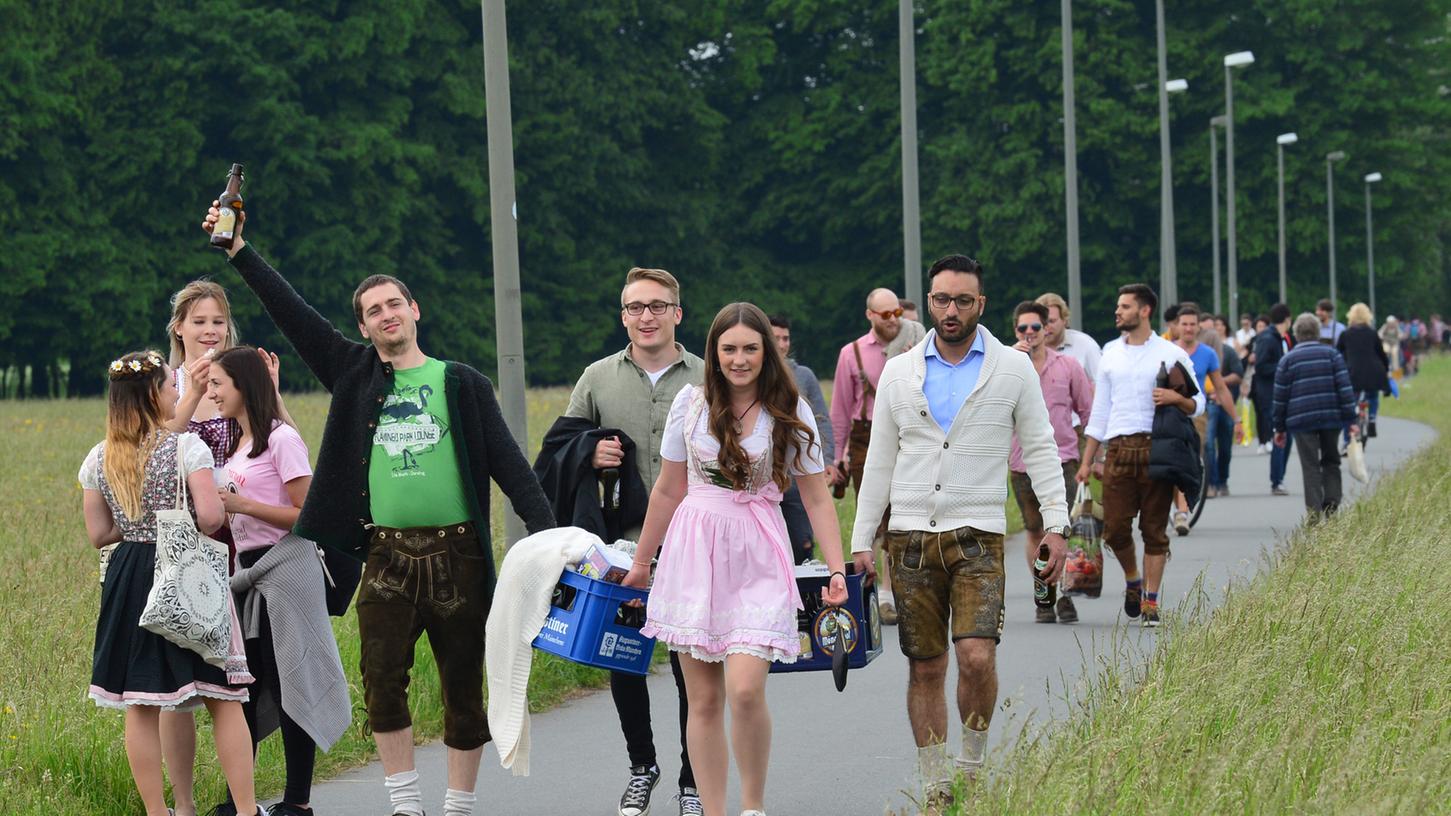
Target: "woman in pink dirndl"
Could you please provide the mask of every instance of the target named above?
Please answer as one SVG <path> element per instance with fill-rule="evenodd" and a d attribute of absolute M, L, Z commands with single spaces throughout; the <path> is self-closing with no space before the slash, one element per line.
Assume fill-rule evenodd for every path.
<path fill-rule="evenodd" d="M 792 552 L 780 506 L 783 490 L 795 476 L 832 577 L 822 595 L 825 604 L 843 605 L 847 595 L 838 522 L 828 491 L 814 417 L 808 404 L 801 398 L 773 341 L 766 315 L 751 303 L 734 303 L 720 310 L 707 335 L 705 386 L 683 388 L 672 406 L 661 447 L 662 469 L 651 496 L 646 520 L 626 586 L 646 587 L 652 556 L 660 551 L 643 632 L 679 652 L 689 702 L 688 749 L 707 816 L 724 816 L 728 760 L 723 706 L 731 704 L 733 743 L 746 814 L 762 814 L 771 728 L 763 690 L 771 661 L 794 662 L 800 646 L 796 612 L 803 608 L 794 577 Z"/>

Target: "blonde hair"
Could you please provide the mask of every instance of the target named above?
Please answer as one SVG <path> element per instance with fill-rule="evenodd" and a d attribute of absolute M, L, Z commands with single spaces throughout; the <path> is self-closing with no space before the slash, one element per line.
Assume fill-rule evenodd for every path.
<path fill-rule="evenodd" d="M 139 519 L 144 512 L 142 497 L 146 463 L 162 436 L 164 416 L 160 392 L 169 373 L 165 366 L 151 364 L 160 360 L 159 352 L 148 350 L 126 354 L 113 363 L 108 394 L 107 419 L 103 466 L 104 477 L 123 513 L 130 519 Z M 115 363 L 121 363 L 123 374 L 116 372 Z"/>
<path fill-rule="evenodd" d="M 224 288 L 215 282 L 205 279 L 200 279 L 191 282 L 174 294 L 171 300 L 172 315 L 167 327 L 170 343 L 169 365 L 176 367 L 185 362 L 185 349 L 179 333 L 180 326 L 196 303 L 209 298 L 215 300 L 221 309 L 227 325 L 227 331 L 218 352 L 227 350 L 238 343 L 238 333 L 227 296 Z"/>
<path fill-rule="evenodd" d="M 1049 292 L 1039 296 L 1035 302 L 1047 307 L 1059 309 L 1060 315 L 1060 319 L 1066 324 L 1070 321 L 1071 313 L 1066 301 L 1059 295 L 1055 293 Z"/>
<path fill-rule="evenodd" d="M 634 283 L 641 281 L 649 281 L 659 284 L 670 292 L 676 306 L 681 305 L 680 285 L 677 279 L 669 272 L 663 269 L 634 267 L 627 272 L 626 280 L 621 292 L 621 306 L 624 307 L 625 290 Z"/>
<path fill-rule="evenodd" d="M 1347 323 L 1352 326 L 1357 325 L 1373 326 L 1373 315 L 1367 305 L 1362 302 L 1357 302 L 1350 307 L 1347 312 Z"/>

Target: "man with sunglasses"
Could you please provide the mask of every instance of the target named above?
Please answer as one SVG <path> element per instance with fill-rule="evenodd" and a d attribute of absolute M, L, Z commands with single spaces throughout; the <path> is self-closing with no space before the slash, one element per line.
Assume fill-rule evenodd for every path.
<path fill-rule="evenodd" d="M 863 472 L 870 440 L 877 385 L 888 358 L 888 348 L 901 334 L 903 310 L 896 294 L 889 289 L 877 288 L 867 296 L 865 315 L 871 330 L 840 349 L 835 372 L 832 403 L 830 413 L 837 459 L 836 497 L 842 498 L 847 481 L 852 485 L 860 500 Z M 879 584 L 880 613 L 883 624 L 896 624 L 897 615 L 889 574 L 884 563 Z M 885 508 L 879 518 L 879 532 L 876 548 L 880 548 L 882 534 L 885 530 L 889 508 Z"/>
<path fill-rule="evenodd" d="M 966 256 L 950 255 L 931 265 L 929 307 L 936 327 L 917 347 L 885 364 L 873 414 L 872 435 L 852 538 L 855 567 L 870 577 L 874 571 L 873 538 L 884 508 L 893 506 L 885 547 L 897 582 L 900 647 L 909 660 L 907 705 L 928 812 L 937 812 L 950 803 L 954 769 L 972 777 L 982 768 L 989 725 L 997 700 L 996 649 L 1003 625 L 1005 508 L 1009 449 L 1003 431 L 1017 432 L 1034 492 L 1041 500 L 1050 557 L 1041 577 L 1056 582 L 1063 566 L 1068 515 L 1059 453 L 1037 375 L 1028 357 L 1006 347 L 979 323 L 984 302 L 981 265 Z M 962 747 L 954 762 L 947 750 L 949 723 L 944 683 L 955 654 L 957 718 L 962 725 Z"/>
<path fill-rule="evenodd" d="M 636 444 L 634 460 L 626 463 L 622 444 L 617 439 L 602 439 L 596 446 L 593 465 L 597 469 L 636 467 L 647 490 L 654 484 L 661 470 L 660 448 L 669 409 L 683 386 L 703 384 L 705 363 L 675 340 L 675 329 L 683 318 L 679 282 L 668 270 L 637 268 L 630 269 L 622 291 L 620 317 L 630 342 L 623 350 L 588 365 L 573 390 L 565 416 L 588 419 L 598 427 L 619 428 Z M 610 684 L 630 760 L 630 776 L 618 810 L 619 816 L 642 816 L 650 811 L 652 794 L 662 774 L 656 760 L 646 676 L 611 671 Z M 681 816 L 702 813 L 686 746 L 687 699 L 678 657 L 671 652 L 671 666 L 679 696 L 679 723 L 682 748 L 678 798 Z M 625 537 L 637 540 L 640 529 L 628 531 Z"/>
<path fill-rule="evenodd" d="M 1075 476 L 1079 465 L 1078 435 L 1074 425 L 1075 415 L 1087 421 L 1092 407 L 1093 387 L 1081 365 L 1073 358 L 1048 347 L 1046 339 L 1048 308 L 1039 302 L 1024 301 L 1015 308 L 1014 317 L 1017 342 L 1013 347 L 1028 354 L 1037 372 L 1062 467 L 1065 495 L 1072 497 L 1076 486 Z M 1045 533 L 1041 507 L 1028 475 L 1021 445 L 1015 433 L 1009 460 L 1009 476 L 1015 499 L 1020 509 L 1027 537 L 1026 555 L 1030 566 L 1036 558 Z M 1073 601 L 1065 595 L 1059 597 L 1056 607 L 1036 608 L 1037 623 L 1076 622 L 1078 617 Z"/>

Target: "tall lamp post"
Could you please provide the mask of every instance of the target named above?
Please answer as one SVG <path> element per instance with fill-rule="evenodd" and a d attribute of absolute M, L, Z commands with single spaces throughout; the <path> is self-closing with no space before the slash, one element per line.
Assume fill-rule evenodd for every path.
<path fill-rule="evenodd" d="M 518 245 L 505 8 L 504 0 L 482 0 L 482 13 L 486 102 L 486 124 L 494 285 L 496 305 L 496 336 L 500 402 L 506 424 L 520 450 L 527 449 L 528 442 Z M 523 522 L 511 508 L 506 517 L 506 540 L 510 546 L 527 533 Z"/>
<path fill-rule="evenodd" d="M 1328 225 L 1329 292 L 1329 300 L 1338 307 L 1337 288 L 1334 201 L 1333 164 L 1346 158 L 1345 152 L 1336 150 L 1326 154 L 1327 211 Z"/>
<path fill-rule="evenodd" d="M 1218 164 L 1217 128 L 1225 126 L 1226 118 L 1222 115 L 1210 118 L 1211 187 L 1211 208 L 1213 309 L 1216 314 L 1223 314 L 1221 310 L 1221 267 L 1220 244 Z M 1235 315 L 1229 315 L 1228 325 L 1238 325 L 1232 321 Z"/>
<path fill-rule="evenodd" d="M 913 13 L 913 0 L 899 0 L 900 113 L 902 154 L 902 176 L 905 298 L 922 305 L 921 286 L 922 276 L 920 228 L 916 103 L 915 84 L 915 27 Z"/>
<path fill-rule="evenodd" d="M 1365 188 L 1365 204 L 1367 248 L 1368 290 L 1369 304 L 1372 315 L 1376 315 L 1375 274 L 1374 268 L 1371 184 L 1382 182 L 1382 175 L 1377 171 L 1364 176 Z"/>
<path fill-rule="evenodd" d="M 1082 330 L 1080 260 L 1076 154 L 1076 126 L 1074 92 L 1073 39 L 1071 0 L 1061 0 L 1062 73 L 1063 119 L 1065 150 L 1065 204 L 1067 252 L 1068 297 L 1071 328 Z"/>
<path fill-rule="evenodd" d="M 1239 298 L 1237 272 L 1235 178 L 1234 145 L 1234 126 L 1232 80 L 1232 69 L 1254 63 L 1254 56 L 1249 50 L 1226 55 L 1223 59 L 1225 74 L 1226 104 L 1226 150 L 1227 196 L 1228 268 L 1229 311 L 1236 316 L 1239 312 Z"/>
<path fill-rule="evenodd" d="M 1285 235 L 1284 151 L 1285 146 L 1297 143 L 1298 137 L 1295 132 L 1281 134 L 1277 138 L 1278 200 L 1278 240 L 1279 262 L 1279 302 L 1287 304 L 1286 240 Z"/>
<path fill-rule="evenodd" d="M 1160 94 L 1161 191 L 1161 254 L 1160 296 L 1165 303 L 1178 303 L 1173 200 L 1172 171 L 1168 109 L 1168 94 L 1185 92 L 1189 86 L 1186 79 L 1176 79 L 1161 83 Z M 1162 45 L 1162 2 L 1159 1 L 1161 32 L 1160 70 L 1162 78 L 1164 69 Z"/>

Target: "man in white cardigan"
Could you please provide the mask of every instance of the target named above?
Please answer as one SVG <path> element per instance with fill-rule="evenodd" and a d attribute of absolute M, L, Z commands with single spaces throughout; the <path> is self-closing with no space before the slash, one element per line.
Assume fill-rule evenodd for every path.
<path fill-rule="evenodd" d="M 1043 577 L 1055 582 L 1063 564 L 1068 518 L 1063 472 L 1037 374 L 1028 356 L 1004 345 L 979 323 L 984 303 L 981 266 L 971 258 L 952 254 L 932 264 L 928 302 L 936 328 L 915 348 L 887 362 L 879 384 L 852 541 L 856 569 L 874 577 L 873 537 L 886 506 L 893 507 L 885 545 L 895 586 L 901 649 L 910 661 L 907 711 L 918 749 L 923 787 L 933 808 L 949 800 L 953 766 L 946 747 L 948 725 L 945 689 L 950 645 L 958 664 L 957 702 L 964 735 L 956 766 L 971 775 L 981 767 L 989 724 L 997 698 L 995 653 L 1003 622 L 1005 505 L 1009 452 L 1015 430 L 1022 444 L 1025 466 L 1041 505 L 1050 557 Z"/>

